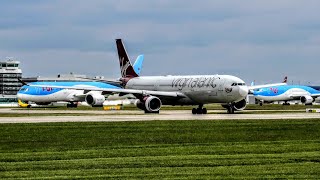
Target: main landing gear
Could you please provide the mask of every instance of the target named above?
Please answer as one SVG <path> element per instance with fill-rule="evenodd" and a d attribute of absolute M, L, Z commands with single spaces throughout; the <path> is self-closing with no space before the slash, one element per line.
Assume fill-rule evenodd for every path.
<path fill-rule="evenodd" d="M 290 102 L 289 104 L 286 100 L 283 104 L 284 105 L 290 105 Z"/>
<path fill-rule="evenodd" d="M 201 104 L 201 106 L 200 104 L 198 108 L 193 108 L 192 110 L 192 114 L 207 114 L 207 109 L 202 107 L 204 106 Z"/>
<path fill-rule="evenodd" d="M 67 104 L 67 108 L 77 108 L 77 105 L 79 104 L 72 102 L 71 102 Z"/>

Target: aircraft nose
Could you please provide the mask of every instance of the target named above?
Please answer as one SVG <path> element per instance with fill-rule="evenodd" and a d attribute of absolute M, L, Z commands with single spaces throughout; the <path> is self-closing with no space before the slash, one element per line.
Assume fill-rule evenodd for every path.
<path fill-rule="evenodd" d="M 17 98 L 20 99 L 22 98 L 22 94 L 18 92 L 17 94 Z"/>
<path fill-rule="evenodd" d="M 239 93 L 242 97 L 246 97 L 248 94 L 248 87 L 246 86 L 240 86 L 239 89 Z"/>
<path fill-rule="evenodd" d="M 259 92 L 254 90 L 253 93 L 254 96 L 256 96 L 260 94 Z"/>

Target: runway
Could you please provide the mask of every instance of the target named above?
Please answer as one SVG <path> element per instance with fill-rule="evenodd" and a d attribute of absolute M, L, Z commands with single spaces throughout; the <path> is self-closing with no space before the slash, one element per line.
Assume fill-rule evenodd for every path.
<path fill-rule="evenodd" d="M 247 111 L 251 113 L 249 114 L 238 113 L 234 114 L 226 114 L 225 111 L 220 111 L 212 110 L 207 112 L 210 114 L 202 115 L 193 115 L 190 111 L 182 110 L 163 110 L 158 114 L 146 114 L 142 111 L 126 111 L 122 110 L 118 111 L 109 111 L 89 110 L 85 111 L 73 110 L 38 110 L 1 108 L 0 110 L 0 114 L 6 113 L 19 114 L 24 114 L 20 117 L 0 117 L 0 123 L 31 123 L 54 122 L 114 122 L 137 121 L 171 120 L 234 120 L 257 119 L 320 119 L 320 114 L 318 113 L 295 112 L 277 113 L 253 114 L 252 111 Z"/>

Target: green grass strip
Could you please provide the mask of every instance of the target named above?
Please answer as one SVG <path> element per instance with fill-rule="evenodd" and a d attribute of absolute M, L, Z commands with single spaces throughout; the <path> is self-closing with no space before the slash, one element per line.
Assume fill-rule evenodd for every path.
<path fill-rule="evenodd" d="M 76 179 L 80 178 L 95 179 L 115 178 L 122 179 L 157 179 L 161 178 L 174 179 L 248 178 L 294 178 L 313 179 L 320 176 L 320 119 L 304 120 L 273 120 L 187 121 L 157 121 L 135 122 L 67 123 L 11 124 L 0 124 L 0 178 L 63 179 Z"/>

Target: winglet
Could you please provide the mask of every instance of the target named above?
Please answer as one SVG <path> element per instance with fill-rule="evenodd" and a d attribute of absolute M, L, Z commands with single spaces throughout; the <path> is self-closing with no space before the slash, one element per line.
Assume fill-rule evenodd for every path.
<path fill-rule="evenodd" d="M 285 76 L 283 82 L 283 83 L 287 83 L 287 76 Z"/>
<path fill-rule="evenodd" d="M 116 39 L 116 42 L 118 54 L 120 66 L 121 74 L 122 78 L 127 78 L 138 77 L 138 75 L 135 71 L 128 56 L 125 48 L 121 39 Z"/>

